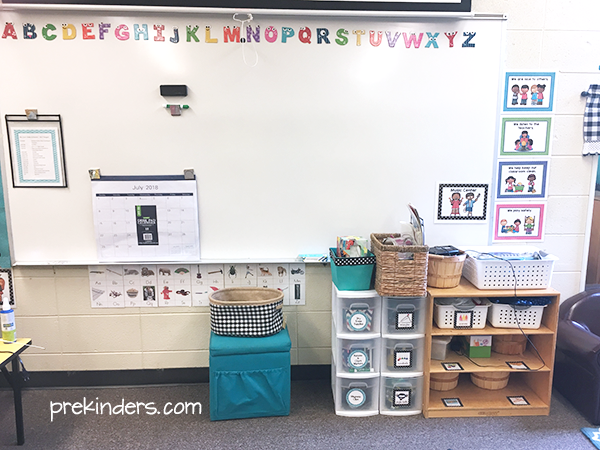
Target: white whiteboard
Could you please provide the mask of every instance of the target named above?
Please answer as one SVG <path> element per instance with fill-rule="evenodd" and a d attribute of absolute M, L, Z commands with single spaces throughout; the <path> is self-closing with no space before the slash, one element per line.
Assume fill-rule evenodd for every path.
<path fill-rule="evenodd" d="M 487 244 L 489 224 L 433 224 L 437 183 L 492 183 L 502 52 L 503 24 L 501 20 L 302 17 L 253 16 L 252 28 L 261 27 L 261 42 L 254 44 L 224 43 L 223 27 L 239 25 L 230 15 L 215 15 L 128 13 L 3 12 L 0 23 L 13 22 L 18 39 L 0 38 L 4 67 L 0 74 L 0 112 L 4 114 L 23 114 L 25 108 L 37 108 L 40 114 L 58 114 L 62 116 L 68 189 L 14 189 L 6 179 L 13 261 L 19 264 L 52 263 L 85 264 L 97 260 L 88 169 L 99 168 L 104 175 L 174 175 L 193 167 L 198 184 L 201 260 L 293 258 L 301 253 L 325 253 L 339 235 L 366 235 L 397 230 L 400 221 L 409 221 L 406 203 L 414 203 L 425 220 L 428 244 Z M 186 84 L 190 93 L 184 98 L 162 98 L 158 91 L 161 84 Z M 190 105 L 179 117 L 172 117 L 163 105 L 170 102 Z M 149 40 L 133 39 L 134 25 L 148 24 Z M 63 40 L 61 24 L 73 24 L 78 33 L 75 39 Z M 48 42 L 40 31 L 47 23 L 55 24 L 57 38 Z M 36 25 L 37 39 L 23 39 L 22 23 Z M 118 40 L 113 33 L 119 24 L 129 25 L 130 39 Z M 154 42 L 153 24 L 165 24 L 165 42 Z M 197 41 L 186 42 L 186 25 L 198 26 Z M 277 41 L 267 42 L 264 31 L 271 25 L 279 32 Z M 330 43 L 317 43 L 317 29 L 327 29 Z M 420 47 L 406 47 L 405 38 L 422 36 Z M 373 46 L 368 31 L 381 31 L 381 45 Z M 311 44 L 300 41 L 302 27 L 312 30 Z M 82 24 L 88 23 L 95 39 L 82 39 Z M 112 25 L 102 41 L 98 35 L 100 22 Z M 472 32 L 474 47 L 462 47 L 465 32 Z M 169 43 L 173 27 L 178 27 L 180 43 Z M 337 44 L 339 29 L 346 30 L 347 45 Z M 294 36 L 282 42 L 283 27 L 294 30 Z M 205 43 L 205 26 L 218 43 Z M 444 33 L 457 32 L 452 48 Z M 4 135 L 4 163 L 8 166 L 7 141 Z M 365 31 L 358 46 L 356 30 Z M 427 39 L 437 34 L 437 47 Z"/>

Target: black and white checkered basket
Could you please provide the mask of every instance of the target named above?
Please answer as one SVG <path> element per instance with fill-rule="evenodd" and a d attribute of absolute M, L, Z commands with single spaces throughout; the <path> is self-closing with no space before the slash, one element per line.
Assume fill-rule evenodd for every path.
<path fill-rule="evenodd" d="M 273 335 L 282 330 L 284 322 L 283 317 L 283 293 L 277 289 L 244 287 L 222 289 L 214 292 L 209 295 L 211 319 L 211 329 L 216 334 L 228 336 L 237 336 L 260 337 Z"/>

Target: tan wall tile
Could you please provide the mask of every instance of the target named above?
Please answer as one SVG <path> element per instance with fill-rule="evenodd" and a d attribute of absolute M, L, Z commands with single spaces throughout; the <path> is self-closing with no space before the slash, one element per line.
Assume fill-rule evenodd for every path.
<path fill-rule="evenodd" d="M 64 316 L 59 318 L 60 329 L 63 351 L 69 353 L 138 352 L 142 349 L 140 319 L 135 316 L 112 315 L 110 316 Z"/>
<path fill-rule="evenodd" d="M 191 314 L 184 314 L 144 315 L 140 317 L 142 342 L 141 347 L 144 352 L 153 351 L 186 350 L 199 350 L 208 349 L 209 345 L 210 329 L 210 318 L 209 314 Z"/>

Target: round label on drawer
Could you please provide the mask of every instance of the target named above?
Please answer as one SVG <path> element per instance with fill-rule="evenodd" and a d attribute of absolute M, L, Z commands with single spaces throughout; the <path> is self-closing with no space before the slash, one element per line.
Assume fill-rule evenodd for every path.
<path fill-rule="evenodd" d="M 362 369 L 367 365 L 368 361 L 368 356 L 366 352 L 362 350 L 356 350 L 349 354 L 348 359 L 348 365 L 353 368 L 358 369 Z"/>
<path fill-rule="evenodd" d="M 362 331 L 366 329 L 369 323 L 367 315 L 363 312 L 357 311 L 350 316 L 348 320 L 348 324 L 351 330 L 356 331 Z"/>
<path fill-rule="evenodd" d="M 349 406 L 355 408 L 362 406 L 366 400 L 366 396 L 365 392 L 361 389 L 357 388 L 353 388 L 348 391 L 346 395 L 346 400 Z"/>

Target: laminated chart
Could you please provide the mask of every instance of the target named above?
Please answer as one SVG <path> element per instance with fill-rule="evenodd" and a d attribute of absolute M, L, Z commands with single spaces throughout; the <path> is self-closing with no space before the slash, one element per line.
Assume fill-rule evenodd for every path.
<path fill-rule="evenodd" d="M 198 208 L 196 180 L 185 179 L 181 176 L 148 177 L 130 176 L 104 176 L 100 179 L 92 181 L 92 194 L 94 221 L 99 262 L 139 262 L 174 261 L 196 261 L 200 260 Z"/>
<path fill-rule="evenodd" d="M 226 287 L 242 287 L 247 286 L 279 289 L 284 295 L 284 305 L 304 305 L 306 301 L 305 290 L 305 263 L 242 263 L 220 264 L 145 264 L 88 266 L 91 304 L 92 308 L 161 307 L 176 307 L 209 306 L 209 297 L 210 293 Z"/>

